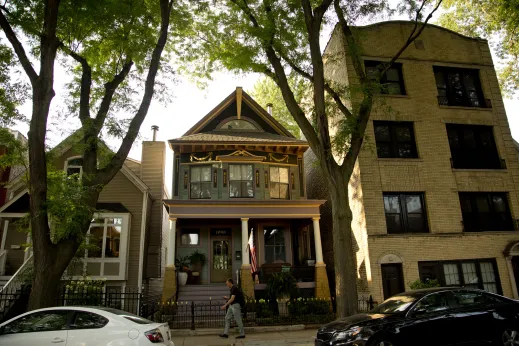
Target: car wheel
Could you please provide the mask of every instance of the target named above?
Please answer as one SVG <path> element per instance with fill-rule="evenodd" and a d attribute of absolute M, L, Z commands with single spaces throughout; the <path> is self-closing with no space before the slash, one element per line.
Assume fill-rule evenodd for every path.
<path fill-rule="evenodd" d="M 519 345 L 519 334 L 516 330 L 510 329 L 508 329 L 503 332 L 501 339 L 504 346 L 508 346 Z"/>

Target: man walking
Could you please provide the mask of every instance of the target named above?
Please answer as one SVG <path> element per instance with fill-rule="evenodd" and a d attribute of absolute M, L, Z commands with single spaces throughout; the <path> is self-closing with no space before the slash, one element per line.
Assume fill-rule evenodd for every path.
<path fill-rule="evenodd" d="M 219 336 L 223 338 L 228 338 L 228 334 L 232 317 L 234 316 L 234 318 L 239 328 L 240 335 L 235 338 L 240 339 L 245 338 L 244 328 L 241 315 L 241 308 L 245 303 L 243 294 L 239 288 L 234 285 L 233 281 L 230 277 L 226 282 L 227 287 L 230 289 L 230 297 L 223 297 L 228 300 L 227 303 L 222 306 L 221 309 L 224 310 L 228 307 L 225 319 L 225 326 L 224 333 Z"/>

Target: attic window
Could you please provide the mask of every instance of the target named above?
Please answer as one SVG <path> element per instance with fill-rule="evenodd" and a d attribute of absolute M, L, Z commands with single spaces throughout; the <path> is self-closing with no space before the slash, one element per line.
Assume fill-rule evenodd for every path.
<path fill-rule="evenodd" d="M 248 121 L 244 120 L 234 119 L 236 120 L 232 120 L 225 122 L 222 126 L 221 124 L 220 129 L 229 130 L 258 130 L 258 129 L 255 125 Z"/>
<path fill-rule="evenodd" d="M 81 179 L 83 168 L 82 169 L 83 163 L 83 158 L 79 157 L 74 157 L 76 158 L 69 158 L 66 162 L 65 169 L 67 173 L 67 177 L 76 174 Z"/>

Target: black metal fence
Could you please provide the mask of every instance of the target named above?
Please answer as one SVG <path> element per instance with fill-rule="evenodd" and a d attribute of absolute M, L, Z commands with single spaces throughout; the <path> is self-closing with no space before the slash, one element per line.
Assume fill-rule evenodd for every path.
<path fill-rule="evenodd" d="M 140 305 L 145 303 L 143 294 L 135 290 L 115 291 L 110 291 L 106 292 L 86 289 L 84 290 L 70 290 L 64 287 L 60 293 L 60 297 L 56 301 L 56 306 L 100 306 L 118 309 L 126 311 L 136 315 L 140 315 Z"/>

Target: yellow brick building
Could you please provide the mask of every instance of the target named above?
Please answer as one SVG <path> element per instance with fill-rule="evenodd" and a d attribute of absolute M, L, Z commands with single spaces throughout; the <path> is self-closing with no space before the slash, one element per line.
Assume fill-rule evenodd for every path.
<path fill-rule="evenodd" d="M 355 248 L 359 278 L 358 283 L 359 295 L 372 295 L 377 302 L 408 287 L 415 280 L 438 279 L 442 285 L 460 285 L 480 288 L 518 298 L 519 266 L 519 237 L 516 222 L 519 217 L 519 162 L 507 119 L 488 42 L 478 38 L 470 38 L 434 25 L 428 25 L 418 40 L 407 49 L 387 73 L 383 81 L 385 86 L 377 100 L 366 133 L 366 139 L 350 183 L 350 199 L 354 218 Z M 389 60 L 404 43 L 413 27 L 411 22 L 393 21 L 355 28 L 367 71 L 378 62 Z M 344 49 L 341 35 L 335 30 L 325 50 L 325 65 L 328 78 L 349 85 L 357 83 L 352 63 Z M 331 240 L 331 219 L 324 220 L 329 211 L 323 210 L 321 224 L 325 257 L 328 267 L 333 267 Z M 308 193 L 310 198 L 323 198 L 322 183 L 317 176 L 315 165 L 307 164 Z"/>

